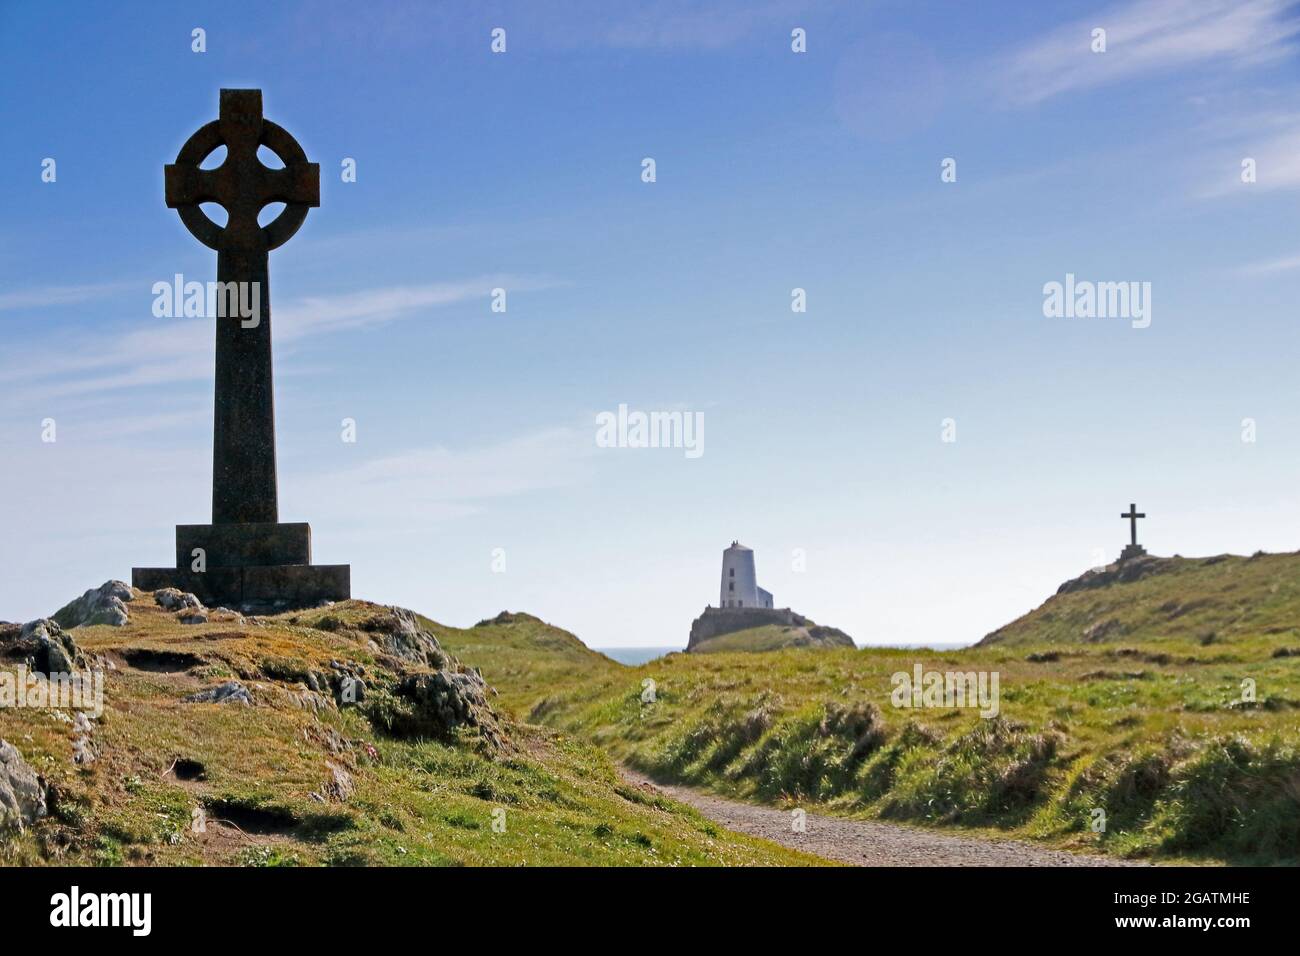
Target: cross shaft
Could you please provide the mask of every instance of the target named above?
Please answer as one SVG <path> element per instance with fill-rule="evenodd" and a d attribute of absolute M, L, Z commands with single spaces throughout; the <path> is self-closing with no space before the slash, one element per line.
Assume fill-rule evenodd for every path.
<path fill-rule="evenodd" d="M 217 281 L 250 285 L 248 293 L 257 295 L 256 323 L 237 315 L 216 317 L 216 347 L 213 465 L 213 524 L 278 522 L 278 511 L 269 288 L 269 251 L 285 243 L 300 228 L 308 209 L 319 205 L 319 165 L 308 162 L 300 145 L 281 127 L 263 118 L 261 90 L 221 90 L 219 119 L 204 125 L 183 144 L 175 163 L 165 166 L 166 206 L 176 209 L 189 232 L 217 253 Z M 217 226 L 200 208 L 206 201 L 222 205 L 229 215 L 226 227 Z M 285 208 L 267 227 L 258 226 L 257 217 L 266 204 L 283 201 Z M 281 170 L 266 167 L 257 156 L 259 146 L 267 146 L 286 164 Z M 200 163 L 222 144 L 228 151 L 224 162 L 213 170 L 200 169 Z"/>
<path fill-rule="evenodd" d="M 1136 531 L 1136 523 L 1137 519 L 1146 517 L 1145 513 L 1137 513 L 1135 503 L 1131 503 L 1129 512 L 1121 514 L 1121 518 L 1129 519 L 1131 527 L 1131 545 L 1137 546 Z"/>

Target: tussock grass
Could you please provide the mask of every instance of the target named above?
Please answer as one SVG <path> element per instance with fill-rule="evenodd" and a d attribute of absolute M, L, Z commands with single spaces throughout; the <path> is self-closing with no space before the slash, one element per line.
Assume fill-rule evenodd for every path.
<path fill-rule="evenodd" d="M 544 690 L 511 691 L 522 714 L 599 744 L 617 758 L 662 779 L 689 783 L 744 800 L 819 802 L 834 812 L 925 824 L 990 829 L 1071 849 L 1192 862 L 1300 863 L 1300 664 L 1292 654 L 1300 628 L 1300 555 L 1260 555 L 1252 558 L 1175 559 L 1139 580 L 1063 594 L 999 632 L 982 646 L 954 652 L 790 649 L 758 654 L 671 655 L 635 668 L 593 667 Z M 891 675 L 919 663 L 928 671 L 997 671 L 1000 676 L 1000 715 L 986 721 L 967 708 L 896 709 L 891 702 Z M 655 680 L 657 703 L 640 703 L 642 680 Z M 1105 813 L 1105 830 L 1093 830 L 1097 809 Z M 1249 679 L 1256 699 L 1242 699 Z M 500 681 L 485 658 L 488 678 Z"/>
<path fill-rule="evenodd" d="M 70 721 L 47 709 L 0 709 L 0 737 L 12 742 L 51 786 L 51 815 L 24 831 L 0 835 L 0 863 L 87 865 L 703 865 L 808 864 L 820 861 L 769 843 L 721 831 L 689 808 L 641 792 L 620 781 L 608 757 L 595 747 L 540 727 L 516 724 L 501 707 L 502 746 L 487 746 L 470 727 L 442 740 L 386 734 L 379 716 L 393 666 L 369 639 L 365 625 L 384 609 L 361 601 L 244 622 L 182 625 L 143 593 L 130 604 L 130 626 L 80 628 L 73 633 L 83 653 L 106 665 L 106 709 L 92 732 L 95 762 L 75 765 Z M 492 659 L 519 671 L 517 695 L 530 695 L 580 662 L 597 669 L 617 666 L 553 629 L 541 636 L 552 663 L 523 675 L 523 658 L 510 650 L 523 645 L 520 631 L 546 629 L 537 619 L 514 618 L 464 631 L 427 624 L 451 651 L 455 636 L 493 650 Z M 366 676 L 367 702 L 348 708 L 304 706 L 308 675 L 330 673 L 332 661 Z M 245 682 L 256 704 L 183 704 L 181 697 L 231 677 Z M 344 800 L 321 798 L 334 767 L 347 772 L 354 789 Z"/>

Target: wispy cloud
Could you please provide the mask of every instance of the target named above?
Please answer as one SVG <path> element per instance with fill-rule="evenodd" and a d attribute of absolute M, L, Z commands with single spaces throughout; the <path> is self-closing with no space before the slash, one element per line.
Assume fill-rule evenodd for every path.
<path fill-rule="evenodd" d="M 121 281 L 112 283 L 90 284 L 37 288 L 0 293 L 0 311 L 28 308 L 39 308 L 73 304 L 101 299 L 105 296 L 126 290 L 136 284 Z"/>
<path fill-rule="evenodd" d="M 1300 114 L 1276 113 L 1267 115 L 1252 114 L 1250 124 L 1245 127 L 1235 121 L 1225 137 L 1225 144 L 1217 149 L 1204 165 L 1217 171 L 1199 187 L 1198 198 L 1214 198 L 1232 194 L 1241 195 L 1257 192 L 1300 189 Z M 1255 180 L 1248 184 L 1242 181 L 1242 161 L 1247 158 L 1254 159 Z"/>
<path fill-rule="evenodd" d="M 65 338 L 29 348 L 23 355 L 12 349 L 0 369 L 0 383 L 27 383 L 23 393 L 29 397 L 50 398 L 101 393 L 120 389 L 197 380 L 212 376 L 213 321 L 188 318 L 157 319 L 152 317 L 128 331 L 94 336 L 70 353 Z M 492 289 L 499 286 L 513 291 L 546 289 L 561 284 L 550 278 L 494 275 L 460 281 L 377 288 L 333 296 L 312 296 L 273 309 L 276 348 L 289 347 L 311 337 L 420 317 L 433 309 L 481 298 L 485 304 Z"/>
<path fill-rule="evenodd" d="M 1254 277 L 1292 271 L 1300 268 L 1300 254 L 1250 263 L 1239 267 L 1234 271 L 1238 276 Z"/>
<path fill-rule="evenodd" d="M 1074 92 L 1213 61 L 1239 67 L 1271 63 L 1291 54 L 1300 23 L 1291 14 L 1297 0 L 1137 0 L 1064 25 L 1016 52 L 999 78 L 1006 99 L 1025 106 L 1065 93 Z M 1106 29 L 1107 52 L 1094 54 L 1090 47 L 1093 28 Z"/>
<path fill-rule="evenodd" d="M 593 445 L 590 434 L 577 428 L 555 427 L 476 448 L 455 449 L 442 446 L 414 449 L 362 462 L 350 468 L 308 476 L 293 488 L 294 499 L 306 510 L 336 511 L 338 500 L 353 502 L 350 512 L 359 525 L 374 527 L 377 519 L 391 519 L 405 524 L 413 520 L 442 520 L 473 514 L 485 509 L 488 500 L 512 497 L 540 490 L 570 486 L 586 480 L 592 471 Z"/>

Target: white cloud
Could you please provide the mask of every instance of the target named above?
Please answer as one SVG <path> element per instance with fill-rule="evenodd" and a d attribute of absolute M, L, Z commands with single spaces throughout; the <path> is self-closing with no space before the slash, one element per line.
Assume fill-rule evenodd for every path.
<path fill-rule="evenodd" d="M 95 335 L 70 352 L 66 334 L 22 353 L 11 349 L 0 369 L 0 383 L 25 383 L 23 395 L 34 400 L 103 393 L 125 388 L 209 379 L 214 365 L 212 320 L 176 318 L 149 318 L 133 324 L 131 331 Z M 273 307 L 274 340 L 278 349 L 314 336 L 377 325 L 423 315 L 426 310 L 481 298 L 485 309 L 491 289 L 500 286 L 516 292 L 554 287 L 560 283 L 547 278 L 495 275 L 460 281 L 371 289 L 342 295 L 314 296 Z M 15 298 L 37 293 L 12 293 Z"/>
<path fill-rule="evenodd" d="M 1260 261 L 1246 264 L 1235 270 L 1237 275 L 1249 277 L 1267 275 L 1300 269 L 1300 254 L 1276 259 Z"/>
<path fill-rule="evenodd" d="M 1199 189 L 1199 198 L 1213 198 L 1228 195 L 1248 195 L 1253 192 L 1300 189 L 1300 117 L 1290 117 L 1291 128 L 1265 134 L 1262 140 L 1260 131 L 1279 126 L 1278 117 L 1257 117 L 1256 125 L 1248 132 L 1244 130 L 1237 135 L 1232 146 L 1220 148 L 1207 164 L 1216 170 L 1216 175 Z M 1246 158 L 1255 159 L 1255 183 L 1242 183 L 1242 160 Z"/>
<path fill-rule="evenodd" d="M 350 502 L 347 513 L 360 526 L 393 529 L 414 521 L 433 521 L 477 513 L 487 500 L 511 497 L 539 490 L 569 486 L 586 480 L 592 469 L 593 445 L 589 433 L 573 428 L 552 428 L 478 448 L 452 449 L 442 446 L 415 449 L 368 460 L 347 469 L 305 477 L 291 489 L 296 508 L 304 513 L 338 513 L 340 500 Z"/>
<path fill-rule="evenodd" d="M 1074 92 L 1213 61 L 1237 67 L 1253 66 L 1274 62 L 1290 54 L 1300 23 L 1288 15 L 1297 0 L 1138 0 L 1066 24 L 1018 51 L 998 79 L 1009 101 L 1030 105 L 1063 93 Z M 1106 29 L 1107 52 L 1095 54 L 1090 48 L 1092 29 Z"/>
<path fill-rule="evenodd" d="M 91 301 L 129 288 L 135 283 L 116 282 L 108 283 L 39 288 L 12 292 L 0 293 L 0 311 L 27 308 L 43 308 Z"/>

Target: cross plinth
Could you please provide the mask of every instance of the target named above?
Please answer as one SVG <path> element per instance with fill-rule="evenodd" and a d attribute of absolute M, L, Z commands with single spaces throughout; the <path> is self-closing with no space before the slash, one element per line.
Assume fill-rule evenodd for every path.
<path fill-rule="evenodd" d="M 171 585 L 195 593 L 208 604 L 295 606 L 348 598 L 351 589 L 349 566 L 313 566 L 310 562 L 310 528 L 306 523 L 279 524 L 272 372 L 269 252 L 287 242 L 302 225 L 310 208 L 319 206 L 319 165 L 308 162 L 304 150 L 286 130 L 263 117 L 261 90 L 220 90 L 219 118 L 202 126 L 183 144 L 174 163 L 165 166 L 165 201 L 195 238 L 217 252 L 217 281 L 236 293 L 227 301 L 256 302 L 253 313 L 216 316 L 215 394 L 211 525 L 180 525 L 176 531 L 177 569 L 133 569 L 133 585 L 148 591 Z M 228 212 L 224 228 L 210 220 L 200 205 L 211 202 Z M 262 208 L 284 202 L 285 209 L 266 227 L 257 222 Z M 266 147 L 284 163 L 283 169 L 268 168 L 258 157 L 259 147 Z M 227 149 L 225 161 L 212 170 L 199 165 L 222 145 Z"/>
<path fill-rule="evenodd" d="M 1138 520 L 1146 517 L 1145 513 L 1136 512 L 1136 504 L 1131 502 L 1129 512 L 1119 515 L 1130 522 L 1130 544 L 1125 547 L 1121 553 L 1119 559 L 1121 561 L 1145 555 L 1147 551 L 1137 543 L 1136 529 Z"/>

